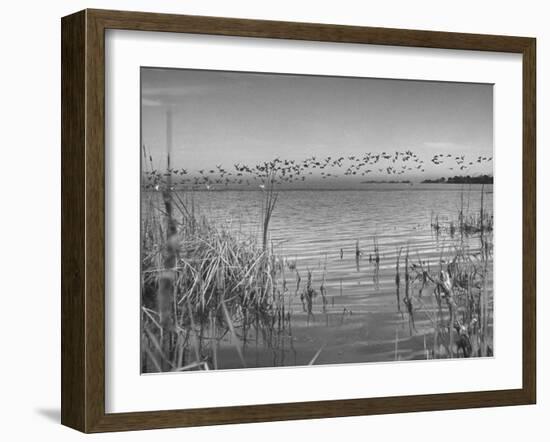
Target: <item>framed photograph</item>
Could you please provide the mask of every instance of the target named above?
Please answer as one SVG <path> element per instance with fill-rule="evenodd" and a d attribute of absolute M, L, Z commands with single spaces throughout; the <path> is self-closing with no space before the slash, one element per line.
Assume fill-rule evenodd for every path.
<path fill-rule="evenodd" d="M 96 432 L 529 404 L 536 401 L 535 287 L 536 277 L 535 38 L 97 10 L 87 10 L 62 18 L 62 423 L 84 432 Z"/>

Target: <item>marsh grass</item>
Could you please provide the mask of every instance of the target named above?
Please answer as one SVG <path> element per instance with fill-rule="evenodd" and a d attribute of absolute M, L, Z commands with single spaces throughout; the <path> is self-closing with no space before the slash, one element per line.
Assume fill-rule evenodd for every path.
<path fill-rule="evenodd" d="M 485 205 L 486 192 L 485 185 L 482 185 L 479 193 L 480 209 L 477 211 L 470 211 L 470 191 L 468 191 L 468 198 L 466 202 L 464 199 L 465 190 L 461 189 L 460 200 L 460 206 L 458 207 L 456 217 L 446 221 L 441 215 L 432 213 L 430 225 L 433 233 L 437 236 L 447 233 L 454 238 L 456 234 L 460 234 L 462 241 L 465 236 L 480 235 L 482 238 L 493 231 L 493 225 L 494 221 L 492 212 L 486 210 Z"/>
<path fill-rule="evenodd" d="M 415 316 L 421 315 L 428 318 L 432 330 L 424 333 L 424 352 L 427 359 L 467 357 L 484 357 L 493 355 L 492 338 L 492 309 L 490 308 L 488 270 L 489 262 L 485 254 L 471 254 L 466 246 L 457 246 L 452 254 L 445 260 L 441 260 L 437 269 L 431 268 L 429 264 L 419 258 L 414 262 L 408 263 L 408 251 L 405 257 L 405 281 L 409 281 L 409 288 L 405 282 L 405 293 L 403 301 L 409 320 L 409 330 L 411 334 L 416 333 L 415 324 Z M 432 340 L 432 349 L 427 349 L 427 340 Z"/>
<path fill-rule="evenodd" d="M 412 290 L 413 296 L 408 298 L 405 294 L 404 304 L 411 303 L 408 307 L 409 319 L 414 321 L 414 312 L 421 313 L 428 318 L 433 328 L 432 349 L 426 352 L 426 358 L 480 357 L 491 356 L 493 352 L 492 327 L 492 313 L 489 296 L 489 266 L 491 262 L 492 246 L 493 216 L 485 207 L 485 189 L 483 185 L 479 194 L 480 201 L 479 211 L 471 212 L 469 198 L 465 204 L 463 190 L 461 194 L 457 217 L 446 226 L 439 215 L 431 216 L 432 231 L 438 236 L 448 233 L 451 238 L 460 233 L 459 240 L 445 257 L 441 256 L 438 270 L 431 268 L 428 262 L 421 261 L 420 257 L 410 265 Z M 465 238 L 471 236 L 479 236 L 480 244 L 478 251 L 471 251 Z M 428 308 L 422 297 L 430 292 L 436 305 L 435 309 Z"/>
<path fill-rule="evenodd" d="M 242 365 L 246 366 L 243 352 L 251 329 L 256 330 L 256 339 L 261 339 L 266 346 L 275 348 L 281 344 L 281 334 L 288 326 L 290 315 L 284 304 L 286 285 L 281 277 L 284 267 L 283 260 L 251 238 L 239 238 L 228 229 L 210 225 L 204 217 L 198 218 L 179 194 L 165 188 L 160 202 L 157 194 L 152 194 L 144 206 L 142 216 L 142 368 L 144 372 L 187 370 L 216 368 L 218 364 L 217 352 L 221 341 L 230 341 Z"/>
<path fill-rule="evenodd" d="M 444 265 L 437 276 L 428 274 L 427 278 L 435 285 L 434 292 L 438 307 L 438 311 L 434 327 L 440 341 L 445 343 L 445 336 L 447 336 L 449 344 L 433 350 L 434 358 L 443 350 L 443 356 L 452 357 L 492 356 L 492 332 L 489 328 L 488 289 L 487 272 L 487 262 L 466 254 L 459 250 L 454 259 Z"/>

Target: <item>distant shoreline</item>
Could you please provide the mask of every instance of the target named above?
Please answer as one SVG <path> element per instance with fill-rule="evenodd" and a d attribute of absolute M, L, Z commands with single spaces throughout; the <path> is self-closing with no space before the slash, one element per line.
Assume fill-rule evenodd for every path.
<path fill-rule="evenodd" d="M 370 180 L 368 181 L 362 181 L 359 183 L 364 184 L 415 184 L 409 180 L 398 181 L 390 180 L 389 181 L 383 180 Z"/>
<path fill-rule="evenodd" d="M 442 177 L 438 179 L 430 180 L 428 179 L 421 182 L 423 184 L 493 184 L 493 176 L 487 175 L 482 175 L 480 176 L 463 176 L 447 177 L 449 178 Z"/>
<path fill-rule="evenodd" d="M 415 183 L 415 185 L 406 186 L 402 183 L 375 183 L 388 185 L 387 188 L 311 188 L 285 188 L 277 189 L 278 192 L 298 192 L 302 191 L 313 192 L 348 192 L 352 191 L 363 192 L 375 192 L 410 191 L 449 191 L 449 188 L 433 188 L 421 187 L 418 185 L 433 184 L 475 184 L 479 185 L 488 183 L 449 183 L 434 182 L 430 183 Z M 259 192 L 261 189 L 257 188 L 211 188 L 210 190 L 202 188 L 192 189 L 187 189 L 179 188 L 173 190 L 175 191 L 182 191 L 206 193 L 211 192 L 219 193 L 224 192 Z M 149 189 L 142 189 L 142 193 L 160 193 L 160 191 Z M 395 188 L 388 188 L 393 185 L 400 185 L 403 187 Z M 455 189 L 458 191 L 461 189 Z"/>

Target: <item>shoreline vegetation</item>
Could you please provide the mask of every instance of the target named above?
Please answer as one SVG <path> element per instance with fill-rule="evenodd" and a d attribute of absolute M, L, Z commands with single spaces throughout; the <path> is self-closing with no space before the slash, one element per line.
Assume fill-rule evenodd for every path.
<path fill-rule="evenodd" d="M 432 180 L 425 180 L 418 182 L 408 180 L 400 181 L 375 180 L 358 182 L 361 184 L 407 184 L 412 188 L 418 184 L 474 184 L 478 185 L 487 184 L 493 184 L 492 176 L 487 180 L 482 179 L 474 180 L 462 179 L 466 177 L 456 177 L 447 179 L 443 178 Z M 257 192 L 259 189 L 252 187 L 242 187 L 238 186 L 234 187 L 219 187 L 213 186 L 207 187 L 203 185 L 182 186 L 177 184 L 172 186 L 172 191 L 213 192 Z M 366 191 L 377 190 L 370 188 L 363 188 L 358 186 L 356 187 L 344 187 L 340 188 L 336 187 L 281 187 L 277 189 L 278 192 L 295 191 Z M 149 186 L 141 188 L 142 192 L 158 192 L 158 189 Z M 419 190 L 427 190 L 425 187 Z M 147 176 L 143 179 L 147 180 Z M 402 190 L 400 187 L 398 190 Z"/>
<path fill-rule="evenodd" d="M 150 169 L 142 190 L 154 190 L 142 202 L 141 231 L 141 372 L 146 373 L 221 369 L 226 368 L 224 357 L 230 353 L 241 369 L 255 365 L 247 356 L 247 348 L 262 346 L 271 356 L 270 366 L 295 365 L 297 324 L 308 326 L 321 316 L 330 325 L 329 308 L 334 306 L 334 297 L 327 294 L 327 256 L 319 273 L 301 267 L 295 258 L 278 253 L 270 240 L 270 224 L 279 196 L 277 185 L 286 174 L 283 160 L 276 159 L 251 168 L 245 165 L 234 165 L 239 173 L 254 173 L 262 196 L 261 201 L 258 236 L 237 234 L 228 227 L 216 225 L 200 211 L 191 191 L 178 189 L 173 185 L 174 172 L 154 173 L 150 156 Z M 434 262 L 421 259 L 419 253 L 406 244 L 397 247 L 395 262 L 390 264 L 381 250 L 377 237 L 373 237 L 370 252 L 357 241 L 355 247 L 356 264 L 368 263 L 374 269 L 373 284 L 377 287 L 380 282 L 377 277 L 381 262 L 395 267 L 395 317 L 407 322 L 409 338 L 418 337 L 420 359 L 484 357 L 493 355 L 492 330 L 492 288 L 488 277 L 492 262 L 493 214 L 485 209 L 485 186 L 481 186 L 479 211 L 471 212 L 462 192 L 459 208 L 454 219 L 446 219 L 438 214 L 432 214 L 430 228 L 436 238 L 445 236 L 454 239 L 454 247 Z M 402 340 L 396 327 L 392 356 L 385 360 L 400 360 Z M 337 362 L 329 360 L 320 361 L 328 350 L 322 344 L 309 359 L 308 364 Z M 350 307 L 345 307 L 339 316 L 342 324 L 354 314 Z M 467 238 L 479 239 L 479 247 L 471 250 Z M 333 252 L 342 258 L 344 251 L 340 249 Z M 420 321 L 427 322 L 428 326 L 419 327 Z M 340 281 L 340 298 L 344 290 Z"/>
<path fill-rule="evenodd" d="M 411 184 L 412 182 L 413 181 L 407 180 L 400 180 L 402 181 L 394 180 L 370 180 L 366 181 L 361 181 L 361 184 Z"/>
<path fill-rule="evenodd" d="M 438 179 L 427 179 L 422 181 L 423 184 L 493 184 L 493 176 L 489 175 L 485 175 L 473 176 L 468 175 L 466 176 L 442 177 Z"/>

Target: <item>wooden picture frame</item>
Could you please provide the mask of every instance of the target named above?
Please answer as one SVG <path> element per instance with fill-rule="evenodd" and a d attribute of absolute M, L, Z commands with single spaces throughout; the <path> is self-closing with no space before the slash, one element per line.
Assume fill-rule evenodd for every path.
<path fill-rule="evenodd" d="M 62 366 L 62 424 L 84 432 L 99 432 L 300 419 L 530 404 L 536 401 L 536 69 L 536 42 L 534 38 L 316 24 L 100 10 L 85 10 L 62 18 Z M 105 29 L 153 31 L 283 39 L 514 53 L 521 54 L 523 59 L 523 241 L 523 385 L 519 389 L 324 401 L 110 414 L 105 412 L 105 169 Z"/>

